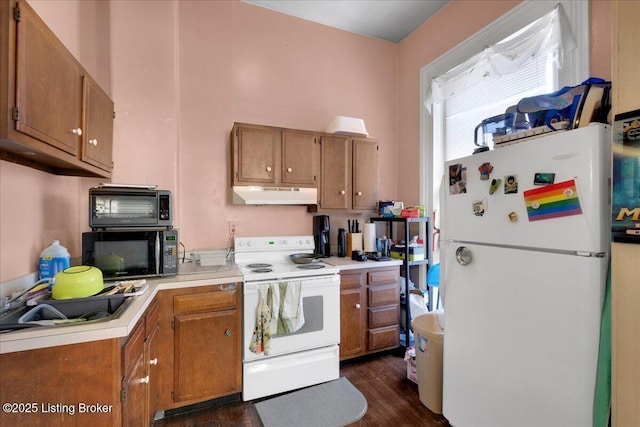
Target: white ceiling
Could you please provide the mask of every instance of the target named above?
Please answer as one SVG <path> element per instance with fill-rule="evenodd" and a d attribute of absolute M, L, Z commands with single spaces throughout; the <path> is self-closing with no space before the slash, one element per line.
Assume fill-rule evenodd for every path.
<path fill-rule="evenodd" d="M 244 0 L 246 2 L 315 22 L 352 32 L 385 40 L 396 43 L 400 41 L 417 28 L 450 0 Z"/>

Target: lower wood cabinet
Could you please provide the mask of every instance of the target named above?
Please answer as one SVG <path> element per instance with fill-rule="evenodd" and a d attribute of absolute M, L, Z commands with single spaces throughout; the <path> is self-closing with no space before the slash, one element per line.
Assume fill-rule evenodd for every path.
<path fill-rule="evenodd" d="M 366 336 L 364 332 L 366 329 L 366 314 L 367 310 L 365 288 L 365 272 L 362 270 L 350 270 L 341 272 L 340 311 L 340 359 L 342 360 L 361 355 L 366 351 Z"/>
<path fill-rule="evenodd" d="M 118 338 L 104 340 L 1 354 L 0 359 L 0 399 L 4 405 L 0 415 L 0 426 L 77 426 L 108 427 L 121 425 L 120 383 L 121 342 Z"/>
<path fill-rule="evenodd" d="M 399 347 L 400 321 L 399 267 L 383 267 L 341 271 L 341 328 L 340 359 L 343 360 L 380 351 Z"/>
<path fill-rule="evenodd" d="M 58 425 L 83 427 L 150 426 L 157 411 L 166 410 L 241 392 L 242 387 L 241 318 L 241 283 L 231 283 L 160 291 L 127 337 L 110 339 L 10 353 L 0 354 L 0 399 L 6 406 L 0 413 L 0 426 L 47 426 Z"/>
<path fill-rule="evenodd" d="M 130 335 L 122 350 L 122 359 L 123 373 L 121 389 L 122 411 L 122 426 L 146 426 L 151 425 L 157 408 L 158 398 L 158 375 L 157 368 L 162 359 L 157 350 L 155 342 L 159 327 L 159 305 L 156 298 L 147 310 Z"/>
<path fill-rule="evenodd" d="M 163 387 L 159 397 L 159 408 L 163 410 L 171 409 L 241 392 L 242 387 L 241 318 L 241 284 L 230 284 L 203 286 L 191 288 L 161 291 L 159 295 L 161 311 L 160 329 L 158 335 L 158 346 L 161 354 L 167 354 L 167 363 L 159 366 L 161 380 Z"/>

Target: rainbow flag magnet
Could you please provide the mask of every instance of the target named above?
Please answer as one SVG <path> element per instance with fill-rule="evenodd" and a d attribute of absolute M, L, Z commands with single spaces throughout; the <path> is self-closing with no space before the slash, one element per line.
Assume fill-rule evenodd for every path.
<path fill-rule="evenodd" d="M 529 221 L 535 221 L 556 218 L 573 215 L 577 215 L 582 213 L 575 181 L 574 179 L 526 191 L 523 194 L 526 206 Z"/>

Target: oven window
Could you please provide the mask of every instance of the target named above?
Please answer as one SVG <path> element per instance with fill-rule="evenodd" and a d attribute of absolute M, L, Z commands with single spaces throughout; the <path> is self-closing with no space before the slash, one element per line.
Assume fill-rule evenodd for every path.
<path fill-rule="evenodd" d="M 274 335 L 274 337 L 281 336 L 288 336 L 320 331 L 323 329 L 323 299 L 322 295 L 317 295 L 315 296 L 303 297 L 303 308 L 305 323 L 297 332 L 290 334 L 280 334 Z"/>
<path fill-rule="evenodd" d="M 95 195 L 94 206 L 94 210 L 96 218 L 115 218 L 119 219 L 130 218 L 138 219 L 145 218 L 153 218 L 157 217 L 157 197 L 154 195 L 141 195 L 137 196 L 125 195 L 121 196 L 113 195 Z"/>
<path fill-rule="evenodd" d="M 149 253 L 147 240 L 124 240 L 122 241 L 97 241 L 94 243 L 95 255 L 95 266 L 107 273 L 116 273 L 120 271 L 139 270 L 146 270 L 149 266 Z"/>

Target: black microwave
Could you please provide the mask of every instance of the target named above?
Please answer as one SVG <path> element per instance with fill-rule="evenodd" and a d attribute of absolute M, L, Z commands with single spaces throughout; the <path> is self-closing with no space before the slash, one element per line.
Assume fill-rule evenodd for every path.
<path fill-rule="evenodd" d="M 172 193 L 167 190 L 160 190 L 150 187 L 132 187 L 102 186 L 89 189 L 89 225 L 92 230 L 114 228 L 143 227 L 161 227 L 172 228 L 173 223 L 173 212 Z"/>
<path fill-rule="evenodd" d="M 102 272 L 105 280 L 112 280 L 167 276 L 176 275 L 178 271 L 178 246 L 179 242 L 177 229 L 139 229 L 137 230 L 116 230 L 83 232 L 82 237 L 82 264 L 98 267 Z"/>

